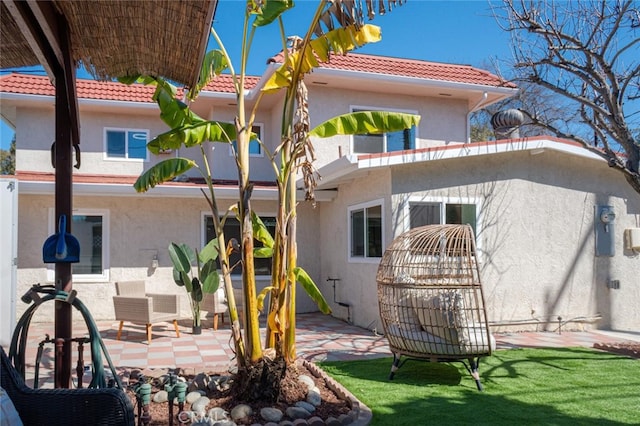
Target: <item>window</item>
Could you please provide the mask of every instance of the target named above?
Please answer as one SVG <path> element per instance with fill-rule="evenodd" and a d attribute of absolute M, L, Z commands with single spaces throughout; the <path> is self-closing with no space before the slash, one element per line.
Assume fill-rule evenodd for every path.
<path fill-rule="evenodd" d="M 469 224 L 473 229 L 475 235 L 476 232 L 476 204 L 451 203 L 431 202 L 409 202 L 409 216 L 410 228 L 433 224 Z"/>
<path fill-rule="evenodd" d="M 379 153 L 415 149 L 416 129 L 414 125 L 411 128 L 389 133 L 379 134 L 353 135 L 353 147 L 352 152 L 357 154 L 368 153 Z M 367 111 L 371 111 L 375 109 L 356 108 L 352 108 L 352 112 Z"/>
<path fill-rule="evenodd" d="M 256 134 L 258 139 L 251 140 L 249 144 L 249 155 L 255 157 L 263 157 L 262 147 L 258 141 L 258 140 L 262 140 L 262 124 L 254 124 L 252 127 L 252 132 Z M 230 150 L 230 155 L 233 155 L 233 151 L 237 150 L 237 145 L 236 141 L 232 141 L 233 149 L 234 150 Z"/>
<path fill-rule="evenodd" d="M 361 259 L 378 258 L 382 257 L 384 243 L 383 240 L 383 233 L 382 200 L 360 205 L 349 208 L 349 220 L 350 250 L 349 254 L 351 259 Z"/>
<path fill-rule="evenodd" d="M 147 150 L 148 130 L 118 129 L 113 129 L 105 128 L 105 152 L 106 158 L 113 159 L 122 159 L 147 160 Z"/>
<path fill-rule="evenodd" d="M 234 238 L 239 242 L 241 241 L 240 224 L 236 218 L 228 217 L 224 226 L 224 232 L 227 242 Z M 255 258 L 254 264 L 256 276 L 263 275 L 270 276 L 272 263 L 270 258 Z M 216 236 L 213 220 L 211 215 L 204 215 L 204 237 L 203 246 Z M 229 261 L 231 267 L 238 264 L 232 271 L 232 275 L 239 275 L 242 273 L 241 256 L 240 252 L 235 252 L 230 255 Z M 275 236 L 276 218 L 271 216 L 259 216 L 271 234 Z M 255 247 L 262 247 L 262 243 L 254 240 Z M 217 267 L 220 268 L 219 260 L 217 260 Z"/>
<path fill-rule="evenodd" d="M 108 255 L 109 251 L 109 218 L 108 211 L 100 210 L 78 210 L 73 213 L 71 225 L 71 233 L 78 240 L 80 247 L 80 263 L 72 263 L 73 280 L 81 282 L 102 282 L 109 281 Z M 58 231 L 54 224 L 54 212 L 51 208 L 49 230 L 51 235 Z M 50 263 L 48 271 L 48 279 L 54 282 L 54 266 Z"/>

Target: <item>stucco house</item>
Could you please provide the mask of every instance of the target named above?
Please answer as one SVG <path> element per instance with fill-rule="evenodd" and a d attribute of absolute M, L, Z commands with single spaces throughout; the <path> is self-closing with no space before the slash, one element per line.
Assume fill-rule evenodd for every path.
<path fill-rule="evenodd" d="M 299 262 L 311 275 L 333 308 L 333 315 L 381 332 L 375 276 L 380 256 L 395 237 L 414 226 L 432 223 L 470 223 L 475 229 L 490 320 L 496 329 L 599 328 L 640 331 L 640 243 L 632 239 L 640 225 L 640 197 L 605 161 L 569 141 L 543 137 L 469 143 L 469 117 L 472 112 L 517 93 L 517 87 L 475 67 L 357 54 L 336 56 L 306 78 L 312 125 L 346 112 L 367 109 L 403 111 L 422 115 L 421 125 L 409 131 L 377 136 L 336 137 L 316 142 L 317 167 L 321 176 L 315 205 L 300 203 L 298 224 Z M 143 195 L 131 187 L 139 174 L 167 156 L 181 155 L 199 161 L 199 150 L 183 150 L 154 155 L 145 150 L 145 143 L 166 130 L 151 99 L 152 88 L 89 80 L 77 80 L 81 129 L 81 168 L 74 171 L 74 234 L 81 241 L 82 261 L 74 267 L 74 288 L 97 320 L 113 318 L 114 281 L 144 279 L 155 292 L 184 293 L 173 283 L 167 247 L 172 240 L 201 248 L 212 235 L 209 212 L 196 175 L 157 187 Z M 12 74 L 0 77 L 1 118 L 15 128 L 17 145 L 16 175 L 18 191 L 17 298 L 33 284 L 52 282 L 52 269 L 43 263 L 41 245 L 54 231 L 54 181 L 49 149 L 54 138 L 54 90 L 46 77 Z M 276 191 L 268 162 L 257 143 L 252 148 L 253 207 L 268 224 L 276 211 Z M 218 120 L 233 121 L 235 100 L 229 77 L 224 75 L 206 88 L 192 107 L 199 115 Z M 237 173 L 227 145 L 208 146 L 218 201 L 230 206 L 237 195 Z M 254 129 L 268 146 L 275 147 L 278 141 L 281 94 L 268 94 L 261 102 Z M 262 75 L 247 79 L 249 105 L 278 64 L 269 64 Z M 316 311 L 315 304 L 298 291 L 298 312 Z M 259 284 L 268 285 L 269 263 L 258 264 Z M 237 224 L 227 223 L 229 233 L 237 232 Z M 45 310 L 35 320 L 50 320 Z M 18 302 L 18 316 L 26 308 Z M 190 315 L 184 298 L 185 317 Z"/>

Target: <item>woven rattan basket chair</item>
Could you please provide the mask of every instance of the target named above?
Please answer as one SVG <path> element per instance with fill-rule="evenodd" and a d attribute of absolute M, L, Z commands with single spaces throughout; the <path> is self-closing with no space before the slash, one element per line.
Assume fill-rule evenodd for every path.
<path fill-rule="evenodd" d="M 475 241 L 472 228 L 467 225 L 429 225 L 413 229 L 397 237 L 384 253 L 377 274 L 378 296 L 381 319 L 394 358 L 389 379 L 393 377 L 398 368 L 408 359 L 417 359 L 435 362 L 461 361 L 474 378 L 478 389 L 482 390 L 478 370 L 480 357 L 490 355 L 495 346 L 495 341 L 490 333 L 476 254 Z M 406 359 L 401 363 L 402 355 Z"/>

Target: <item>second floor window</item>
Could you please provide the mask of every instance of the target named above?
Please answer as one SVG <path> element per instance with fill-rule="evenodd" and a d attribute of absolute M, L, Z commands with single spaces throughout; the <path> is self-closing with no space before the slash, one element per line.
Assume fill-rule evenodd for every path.
<path fill-rule="evenodd" d="M 380 153 L 397 151 L 415 149 L 416 129 L 414 125 L 411 128 L 389 133 L 381 134 L 354 135 L 352 151 L 355 154 L 361 154 Z M 370 111 L 374 109 L 358 108 L 353 108 L 353 112 L 366 111 Z"/>
<path fill-rule="evenodd" d="M 111 159 L 124 159 L 147 160 L 147 150 L 148 130 L 124 129 L 113 129 L 107 128 L 105 131 L 105 157 Z"/>

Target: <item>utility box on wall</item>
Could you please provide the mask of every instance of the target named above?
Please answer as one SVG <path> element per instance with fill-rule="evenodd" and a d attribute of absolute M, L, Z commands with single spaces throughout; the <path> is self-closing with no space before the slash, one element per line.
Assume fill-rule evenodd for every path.
<path fill-rule="evenodd" d="M 615 256 L 615 213 L 613 207 L 608 205 L 595 206 L 595 248 L 596 256 Z"/>

